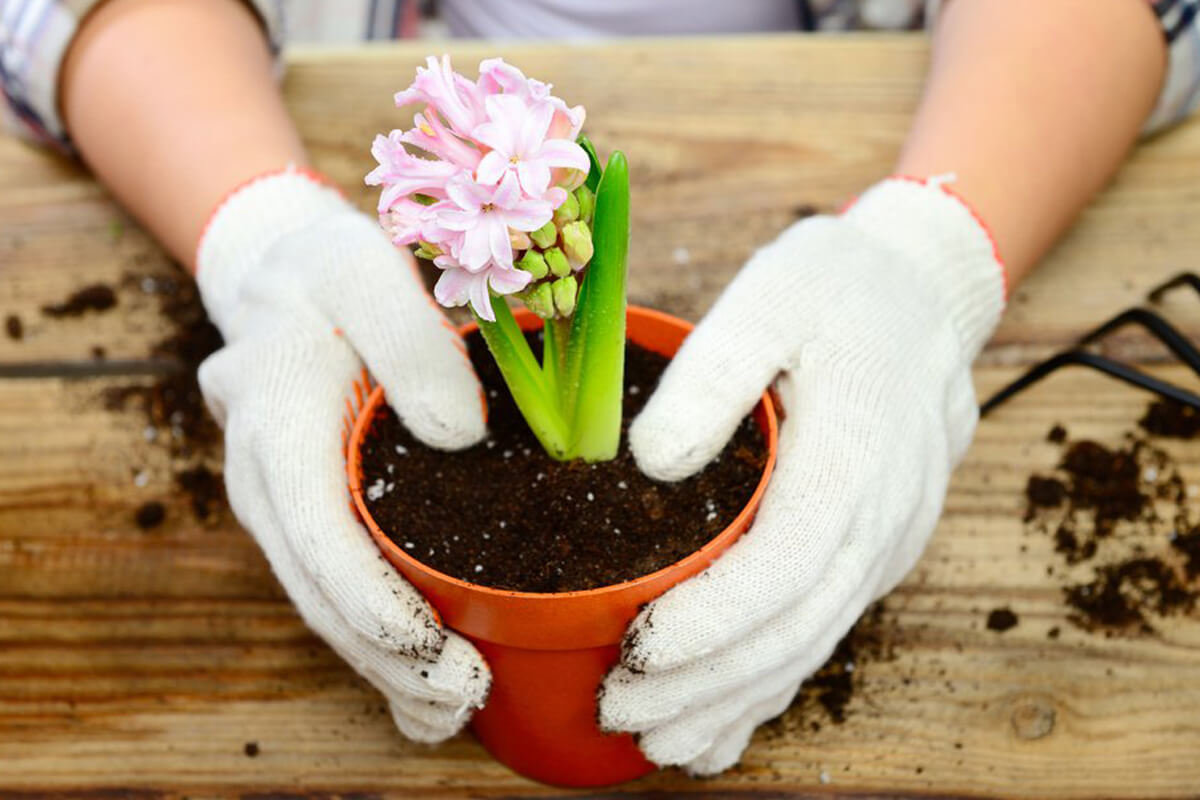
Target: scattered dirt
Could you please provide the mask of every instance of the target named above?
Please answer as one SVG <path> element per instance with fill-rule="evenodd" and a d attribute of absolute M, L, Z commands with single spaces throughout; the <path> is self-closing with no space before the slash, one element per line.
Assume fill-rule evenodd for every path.
<path fill-rule="evenodd" d="M 988 629 L 998 633 L 1002 633 L 1016 627 L 1019 621 L 1018 616 L 1010 609 L 1006 607 L 993 609 L 988 615 L 986 624 Z"/>
<path fill-rule="evenodd" d="M 846 636 L 839 642 L 830 658 L 821 668 L 803 683 L 788 710 L 763 728 L 768 737 L 790 737 L 820 730 L 823 723 L 842 724 L 852 713 L 854 700 L 862 690 L 863 667 L 873 663 L 891 662 L 896 658 L 894 651 L 895 620 L 885 620 L 886 608 L 883 600 L 869 608 Z"/>
<path fill-rule="evenodd" d="M 176 485 L 190 497 L 195 518 L 200 521 L 208 520 L 226 502 L 222 476 L 202 464 L 175 473 Z"/>
<path fill-rule="evenodd" d="M 1139 422 L 1139 426 L 1150 435 L 1167 438 L 1192 439 L 1200 432 L 1200 415 L 1192 407 L 1171 401 L 1160 400 L 1151 403 L 1146 412 Z"/>
<path fill-rule="evenodd" d="M 639 471 L 624 439 L 616 460 L 595 464 L 555 462 L 544 453 L 517 410 L 483 341 L 475 335 L 466 344 L 489 399 L 489 439 L 474 448 L 451 454 L 425 447 L 408 433 L 389 409 L 378 416 L 363 448 L 363 471 L 368 507 L 378 523 L 397 545 L 439 571 L 481 585 L 533 592 L 562 592 L 613 584 L 654 572 L 692 553 L 728 526 L 743 508 L 760 480 L 766 446 L 754 422 L 745 420 L 718 459 L 695 477 L 672 484 L 654 483 Z M 627 348 L 623 424 L 627 427 L 654 389 L 668 359 L 633 346 Z"/>
<path fill-rule="evenodd" d="M 1047 575 L 1064 575 L 1063 598 L 1070 611 L 1067 618 L 1079 628 L 1107 635 L 1153 633 L 1158 619 L 1194 610 L 1200 593 L 1200 525 L 1194 522 L 1189 500 L 1198 490 L 1187 485 L 1174 458 L 1149 437 L 1192 438 L 1200 433 L 1200 422 L 1190 410 L 1172 401 L 1153 401 L 1139 423 L 1143 433 L 1127 433 L 1119 445 L 1108 446 L 1092 441 L 1070 441 L 1063 426 L 1055 425 L 1046 438 L 1065 448 L 1054 474 L 1030 476 L 1025 493 L 1027 531 L 1053 536 L 1056 551 L 1070 569 L 1047 568 Z M 1047 636 L 1057 639 L 1060 629 L 1052 627 Z"/>
<path fill-rule="evenodd" d="M 135 522 L 140 529 L 145 530 L 149 530 L 158 526 L 164 521 L 166 514 L 166 510 L 164 504 L 158 501 L 149 501 L 140 506 L 135 513 Z"/>
<path fill-rule="evenodd" d="M 132 306 L 148 300 L 156 305 L 158 314 L 169 323 L 169 331 L 151 347 L 151 355 L 178 366 L 176 370 L 150 380 L 138 379 L 109 386 L 102 394 L 101 401 L 111 411 L 135 410 L 143 417 L 145 439 L 151 446 L 166 449 L 170 457 L 175 483 L 188 498 L 196 520 L 215 522 L 224 503 L 224 492 L 220 474 L 206 466 L 220 457 L 221 431 L 207 411 L 198 385 L 197 370 L 203 360 L 223 344 L 219 333 L 207 318 L 194 282 L 181 271 L 177 273 L 127 273 L 117 288 Z M 92 348 L 92 357 L 102 361 L 107 355 L 103 347 L 96 346 Z M 93 286 L 71 296 L 98 296 Z"/>
<path fill-rule="evenodd" d="M 52 318 L 77 317 L 89 311 L 103 312 L 113 308 L 117 303 L 117 297 L 112 287 L 99 283 L 84 287 L 75 292 L 62 302 L 43 306 L 42 313 Z"/>
<path fill-rule="evenodd" d="M 19 341 L 23 339 L 24 329 L 21 318 L 15 314 L 8 314 L 5 320 L 5 328 L 7 336 L 14 341 Z"/>
<path fill-rule="evenodd" d="M 248 757 L 253 758 L 258 756 L 260 751 L 258 743 L 253 741 L 244 743 L 243 751 L 245 756 Z"/>

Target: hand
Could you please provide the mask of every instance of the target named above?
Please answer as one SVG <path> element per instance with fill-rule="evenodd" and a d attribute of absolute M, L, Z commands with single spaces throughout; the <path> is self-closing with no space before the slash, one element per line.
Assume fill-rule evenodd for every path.
<path fill-rule="evenodd" d="M 667 592 L 635 618 L 620 664 L 606 677 L 599 716 L 607 729 L 638 732 L 644 754 L 659 765 L 683 765 L 698 775 L 719 772 L 736 763 L 756 726 L 786 709 L 801 683 L 827 660 L 838 642 L 872 600 L 891 590 L 915 564 L 938 519 L 950 472 L 968 447 L 978 416 L 969 367 L 997 321 L 1003 307 L 1004 275 L 989 237 L 964 204 L 940 185 L 896 178 L 875 186 L 842 216 L 803 219 L 754 256 L 681 349 L 629 434 L 638 465 L 651 477 L 672 481 L 694 473 L 712 459 L 775 377 L 784 413 L 776 471 L 752 528 L 705 572 Z"/>
<path fill-rule="evenodd" d="M 256 180 L 227 199 L 214 216 L 199 248 L 197 278 L 206 307 L 225 337 L 226 346 L 201 365 L 200 380 L 207 402 L 226 432 L 226 490 L 239 521 L 252 533 L 308 625 L 388 699 L 396 725 L 411 739 L 434 743 L 455 734 L 487 696 L 491 675 L 481 656 L 463 638 L 444 630 L 420 594 L 391 568 L 350 509 L 342 446 L 344 403 L 364 360 L 406 427 L 431 446 L 454 450 L 477 442 L 485 433 L 479 387 L 457 334 L 425 295 L 410 257 L 396 249 L 374 221 L 354 210 L 337 192 L 300 173 L 289 171 Z"/>

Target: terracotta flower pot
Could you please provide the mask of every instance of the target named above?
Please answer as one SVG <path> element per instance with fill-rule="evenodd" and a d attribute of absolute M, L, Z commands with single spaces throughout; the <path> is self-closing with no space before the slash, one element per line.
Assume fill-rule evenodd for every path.
<path fill-rule="evenodd" d="M 642 605 L 705 568 L 746 530 L 760 501 L 775 462 L 778 420 L 766 394 L 754 413 L 768 443 L 768 457 L 760 482 L 746 507 L 727 528 L 699 550 L 671 566 L 627 582 L 584 591 L 541 593 L 509 591 L 475 585 L 438 572 L 413 558 L 391 541 L 373 520 L 364 501 L 360 447 L 376 413 L 385 401 L 380 387 L 368 396 L 354 423 L 348 445 L 348 473 L 353 502 L 375 541 L 389 560 L 430 600 L 446 625 L 468 638 L 486 658 L 494 679 L 486 706 L 474 715 L 472 726 L 479 739 L 497 759 L 525 776 L 551 784 L 580 787 L 608 785 L 639 777 L 655 769 L 642 755 L 631 736 L 606 734 L 597 728 L 596 692 L 605 674 L 619 659 L 619 645 L 628 625 Z M 651 310 L 630 306 L 627 316 L 627 335 L 631 341 L 665 356 L 673 356 L 692 327 L 685 321 Z M 515 316 L 524 330 L 536 329 L 541 320 L 524 309 Z M 465 335 L 476 328 L 470 324 L 460 331 Z"/>

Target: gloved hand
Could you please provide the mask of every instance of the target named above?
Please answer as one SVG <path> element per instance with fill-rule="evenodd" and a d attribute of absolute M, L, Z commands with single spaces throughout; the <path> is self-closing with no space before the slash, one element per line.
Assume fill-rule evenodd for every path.
<path fill-rule="evenodd" d="M 458 335 L 424 293 L 411 258 L 394 247 L 375 221 L 358 212 L 333 189 L 292 170 L 255 180 L 232 194 L 215 213 L 198 249 L 197 279 L 206 308 L 227 343 L 201 366 L 200 382 L 208 404 L 226 432 L 225 477 L 230 503 L 240 522 L 252 533 L 308 625 L 388 699 L 396 725 L 411 739 L 432 743 L 453 735 L 487 696 L 491 675 L 479 653 L 459 635 L 443 630 L 423 598 L 383 557 L 350 508 L 342 446 L 344 403 L 364 360 L 405 426 L 435 448 L 456 449 L 475 443 L 485 435 L 480 389 Z"/>
<path fill-rule="evenodd" d="M 600 720 L 606 729 L 639 732 L 642 751 L 658 765 L 683 765 L 697 775 L 719 772 L 736 763 L 756 726 L 786 709 L 802 681 L 822 665 L 870 602 L 891 590 L 915 564 L 938 519 L 951 470 L 968 448 L 978 416 L 969 367 L 999 319 L 1004 304 L 1005 276 L 987 232 L 964 204 L 940 185 L 896 178 L 874 186 L 843 214 L 801 220 L 754 256 L 682 347 L 629 434 L 640 469 L 653 477 L 671 481 L 694 473 L 713 458 L 774 378 L 784 412 L 776 470 L 752 528 L 708 569 L 647 606 L 633 622 L 621 662 L 604 681 Z"/>

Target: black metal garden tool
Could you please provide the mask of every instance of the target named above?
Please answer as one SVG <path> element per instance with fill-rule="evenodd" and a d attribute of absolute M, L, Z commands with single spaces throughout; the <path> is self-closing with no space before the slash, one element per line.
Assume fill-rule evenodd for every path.
<path fill-rule="evenodd" d="M 1200 377 L 1200 350 L 1164 318 L 1152 310 L 1139 306 L 1122 312 L 1086 334 L 1071 347 L 1034 366 L 1023 375 L 997 392 L 981 405 L 981 416 L 986 414 L 1010 398 L 1062 367 L 1075 365 L 1088 367 L 1165 398 L 1200 410 L 1200 395 L 1149 375 L 1139 369 L 1085 349 L 1116 331 L 1130 325 L 1140 326 L 1161 342 L 1195 373 Z M 1200 295 L 1200 277 L 1193 273 L 1182 273 L 1153 289 L 1147 297 L 1150 302 L 1157 303 L 1171 289 L 1181 286 L 1190 286 Z"/>

